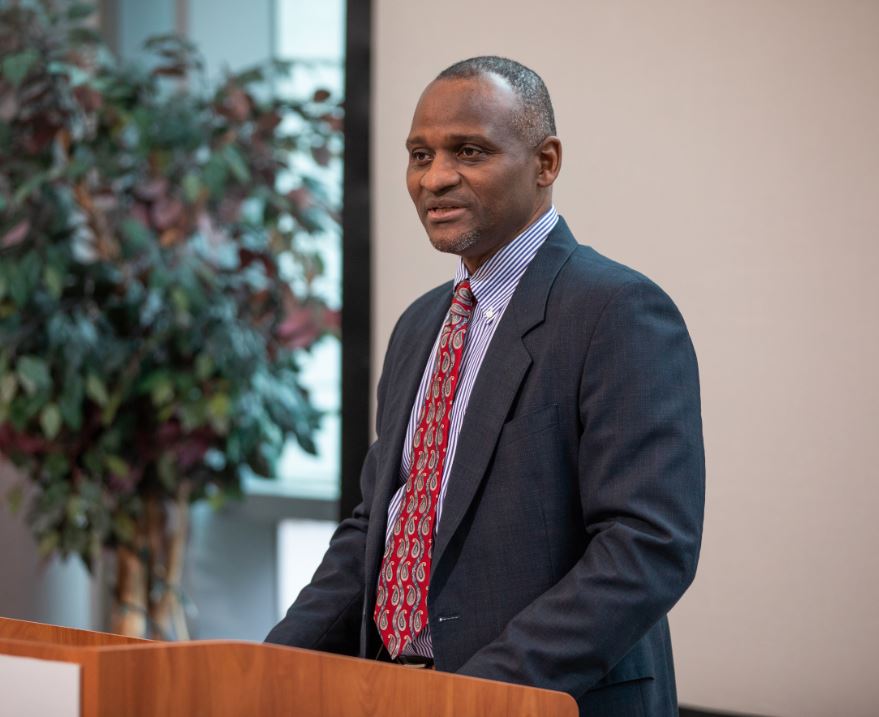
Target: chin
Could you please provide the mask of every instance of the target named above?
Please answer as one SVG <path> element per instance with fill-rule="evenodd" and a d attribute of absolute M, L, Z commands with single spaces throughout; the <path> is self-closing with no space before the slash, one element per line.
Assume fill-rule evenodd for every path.
<path fill-rule="evenodd" d="M 480 236 L 479 230 L 472 230 L 455 233 L 449 233 L 435 234 L 428 231 L 428 238 L 435 249 L 441 252 L 461 255 L 469 250 L 479 242 Z"/>

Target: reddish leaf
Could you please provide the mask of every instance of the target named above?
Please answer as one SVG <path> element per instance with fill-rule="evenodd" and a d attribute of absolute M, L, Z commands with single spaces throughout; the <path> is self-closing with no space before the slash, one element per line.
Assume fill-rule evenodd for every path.
<path fill-rule="evenodd" d="M 226 196 L 220 203 L 217 209 L 217 213 L 221 223 L 226 224 L 236 224 L 240 219 L 240 214 L 242 203 L 240 199 Z"/>
<path fill-rule="evenodd" d="M 178 443 L 176 450 L 179 468 L 186 470 L 191 468 L 203 460 L 204 455 L 213 443 L 211 435 L 204 432 L 197 432 L 190 435 Z"/>
<path fill-rule="evenodd" d="M 168 181 L 165 177 L 158 177 L 138 183 L 134 188 L 135 195 L 140 199 L 151 202 L 156 200 L 167 193 Z"/>
<path fill-rule="evenodd" d="M 331 94 L 328 90 L 324 89 L 317 89 L 313 95 L 313 102 L 324 102 L 330 98 Z"/>
<path fill-rule="evenodd" d="M 223 97 L 218 111 L 223 115 L 241 123 L 248 118 L 250 114 L 252 106 L 252 102 L 248 94 L 239 87 L 230 84 Z"/>
<path fill-rule="evenodd" d="M 330 113 L 326 113 L 319 118 L 324 122 L 327 123 L 332 130 L 336 132 L 340 132 L 344 130 L 343 116 Z"/>
<path fill-rule="evenodd" d="M 323 322 L 326 329 L 334 333 L 338 333 L 341 329 L 341 311 L 326 309 L 323 313 Z"/>
<path fill-rule="evenodd" d="M 160 236 L 159 241 L 161 246 L 166 248 L 177 244 L 185 238 L 185 233 L 178 228 L 171 228 L 164 231 Z"/>
<path fill-rule="evenodd" d="M 329 164 L 331 157 L 331 153 L 326 145 L 320 145 L 312 148 L 312 155 L 317 163 L 321 166 L 325 167 Z"/>
<path fill-rule="evenodd" d="M 286 197 L 299 209 L 305 209 L 312 205 L 312 195 L 310 191 L 304 187 L 300 187 L 287 193 Z"/>
<path fill-rule="evenodd" d="M 52 142 L 58 130 L 58 125 L 51 121 L 47 115 L 43 117 L 37 117 L 32 120 L 30 136 L 26 140 L 25 147 L 28 153 L 33 154 L 37 154 L 43 151 L 50 142 Z"/>
<path fill-rule="evenodd" d="M 281 123 L 282 119 L 281 115 L 277 112 L 271 111 L 261 114 L 257 121 L 257 127 L 260 132 L 270 133 Z"/>
<path fill-rule="evenodd" d="M 150 222 L 149 219 L 149 209 L 147 205 L 142 202 L 135 201 L 130 210 L 131 216 L 146 227 L 149 227 Z"/>
<path fill-rule="evenodd" d="M 155 76 L 180 77 L 185 77 L 188 68 L 182 64 L 173 64 L 171 65 L 157 66 L 152 70 L 151 74 Z"/>
<path fill-rule="evenodd" d="M 0 245 L 4 248 L 9 248 L 18 245 L 27 237 L 30 227 L 30 223 L 28 219 L 24 219 L 8 231 L 0 240 Z"/>
<path fill-rule="evenodd" d="M 11 89 L 4 89 L 0 97 L 0 121 L 7 122 L 11 122 L 18 112 L 19 108 L 19 104 L 15 92 Z"/>
<path fill-rule="evenodd" d="M 294 349 L 305 348 L 313 344 L 316 339 L 321 335 L 321 329 L 316 322 L 314 312 L 306 307 L 300 307 L 288 315 L 276 330 L 276 336 L 284 346 Z"/>
<path fill-rule="evenodd" d="M 182 202 L 175 198 L 162 197 L 154 203 L 150 211 L 150 218 L 153 225 L 157 230 L 162 231 L 172 228 L 179 222 L 183 215 L 184 211 L 184 206 Z"/>
<path fill-rule="evenodd" d="M 76 99 L 86 112 L 93 112 L 99 109 L 103 103 L 103 98 L 101 94 L 92 88 L 85 85 L 80 85 L 74 89 L 73 93 Z"/>
<path fill-rule="evenodd" d="M 18 452 L 32 454 L 36 454 L 45 451 L 49 446 L 48 442 L 41 436 L 33 436 L 16 431 L 9 423 L 0 425 L 0 453 L 7 455 Z"/>

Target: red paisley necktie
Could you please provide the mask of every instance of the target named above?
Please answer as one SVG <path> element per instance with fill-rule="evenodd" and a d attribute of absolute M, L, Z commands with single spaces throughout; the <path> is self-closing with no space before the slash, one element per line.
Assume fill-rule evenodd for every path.
<path fill-rule="evenodd" d="M 465 336 L 476 301 L 471 291 L 469 280 L 463 280 L 456 288 L 450 309 L 441 333 L 434 371 L 429 384 L 413 438 L 413 457 L 405 487 L 400 513 L 393 525 L 392 534 L 387 542 L 378 581 L 374 618 L 389 654 L 394 658 L 422 631 L 427 622 L 427 595 L 431 566 L 434 526 L 451 416 L 452 403 L 457 387 Z"/>

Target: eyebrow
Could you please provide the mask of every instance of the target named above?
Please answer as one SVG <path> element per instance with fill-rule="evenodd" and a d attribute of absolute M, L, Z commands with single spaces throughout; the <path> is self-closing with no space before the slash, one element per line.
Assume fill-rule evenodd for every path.
<path fill-rule="evenodd" d="M 493 144 L 488 138 L 483 135 L 475 134 L 452 134 L 444 138 L 453 144 L 475 143 L 480 144 L 489 145 L 493 146 Z M 417 135 L 406 139 L 405 146 L 408 149 L 414 146 L 421 145 L 426 143 L 423 137 Z"/>

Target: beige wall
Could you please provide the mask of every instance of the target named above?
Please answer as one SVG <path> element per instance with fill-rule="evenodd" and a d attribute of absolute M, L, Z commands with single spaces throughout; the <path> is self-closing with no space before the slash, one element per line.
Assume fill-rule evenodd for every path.
<path fill-rule="evenodd" d="M 431 251 L 403 188 L 404 138 L 419 91 L 441 67 L 469 55 L 495 53 L 517 58 L 542 73 L 554 98 L 566 158 L 555 201 L 580 240 L 649 274 L 675 298 L 688 322 L 700 357 L 708 470 L 708 500 L 702 561 L 696 582 L 672 615 L 681 700 L 690 704 L 785 716 L 874 715 L 879 711 L 879 559 L 879 482 L 877 452 L 879 420 L 879 288 L 879 1 L 799 0 L 541 2 L 376 0 L 374 341 L 377 363 L 398 313 L 421 291 L 450 277 L 454 262 Z"/>

